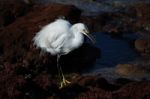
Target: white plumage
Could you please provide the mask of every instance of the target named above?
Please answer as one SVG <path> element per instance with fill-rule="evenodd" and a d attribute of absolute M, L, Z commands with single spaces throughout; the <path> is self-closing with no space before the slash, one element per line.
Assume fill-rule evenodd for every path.
<path fill-rule="evenodd" d="M 67 54 L 74 49 L 75 49 L 82 45 L 84 38 L 82 33 L 87 32 L 88 32 L 88 30 L 86 26 L 84 24 L 80 23 L 79 23 L 72 25 L 67 21 L 62 19 L 57 19 L 57 20 L 49 24 L 42 28 L 42 30 L 38 32 L 34 38 L 33 39 L 35 45 L 40 48 L 44 51 L 51 53 L 52 55 L 56 55 L 58 54 L 62 55 L 63 54 Z"/>
<path fill-rule="evenodd" d="M 83 34 L 85 35 L 94 42 L 94 41 L 93 37 L 89 34 L 88 28 L 82 23 L 78 23 L 73 25 L 70 24 L 69 21 L 62 19 L 57 19 L 57 20 L 49 24 L 44 27 L 37 33 L 33 39 L 34 43 L 37 47 L 42 49 L 44 51 L 51 53 L 53 55 L 57 55 L 57 65 L 59 73 L 60 74 L 62 75 L 62 80 L 60 88 L 61 87 L 62 87 L 68 83 L 70 83 L 70 82 L 66 80 L 63 74 L 61 67 L 58 63 L 59 63 L 59 59 L 61 55 L 63 55 L 67 54 L 71 51 L 79 47 L 83 44 L 84 40 L 84 38 Z"/>

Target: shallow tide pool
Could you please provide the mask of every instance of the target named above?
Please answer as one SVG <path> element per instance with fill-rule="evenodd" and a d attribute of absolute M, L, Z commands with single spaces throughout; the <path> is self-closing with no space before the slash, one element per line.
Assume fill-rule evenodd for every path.
<path fill-rule="evenodd" d="M 103 71 L 114 68 L 117 64 L 123 63 L 127 63 L 134 60 L 138 57 L 138 55 L 134 49 L 129 45 L 129 41 L 133 40 L 138 37 L 135 35 L 125 35 L 122 37 L 118 37 L 116 38 L 112 37 L 109 35 L 105 33 L 93 33 L 93 35 L 96 39 L 96 43 L 95 46 L 100 49 L 101 53 L 100 58 L 97 59 L 95 65 L 88 72 L 96 74 L 103 72 L 101 71 L 105 72 Z M 90 42 L 88 39 L 87 42 Z"/>

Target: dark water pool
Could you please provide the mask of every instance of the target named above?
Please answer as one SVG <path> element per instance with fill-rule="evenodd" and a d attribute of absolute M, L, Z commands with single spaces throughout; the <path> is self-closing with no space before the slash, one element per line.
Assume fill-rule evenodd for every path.
<path fill-rule="evenodd" d="M 114 38 L 109 35 L 105 33 L 93 33 L 93 35 L 96 39 L 97 42 L 96 42 L 95 46 L 101 50 L 101 54 L 100 58 L 97 59 L 94 67 L 93 67 L 91 71 L 95 72 L 94 71 L 96 70 L 97 72 L 99 69 L 111 67 L 115 67 L 117 64 L 122 63 L 127 63 L 133 60 L 135 60 L 138 55 L 137 54 L 134 49 L 130 46 L 129 41 L 133 40 L 138 37 L 134 35 L 129 34 L 131 35 L 125 35 L 122 37 Z M 89 42 L 88 40 L 87 42 Z"/>

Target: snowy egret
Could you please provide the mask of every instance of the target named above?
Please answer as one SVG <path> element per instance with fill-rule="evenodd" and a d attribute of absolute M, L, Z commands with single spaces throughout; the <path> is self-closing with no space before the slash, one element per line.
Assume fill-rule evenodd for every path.
<path fill-rule="evenodd" d="M 51 53 L 51 55 L 57 55 L 57 64 L 58 72 L 60 76 L 61 78 L 62 76 L 62 80 L 60 84 L 60 88 L 61 88 L 65 85 L 66 85 L 71 82 L 66 80 L 62 71 L 61 65 L 60 67 L 59 64 L 59 60 L 61 55 L 63 55 L 67 54 L 73 50 L 79 47 L 83 44 L 84 40 L 84 38 L 83 34 L 87 36 L 94 44 L 95 42 L 95 40 L 89 32 L 87 26 L 82 23 L 78 23 L 73 25 L 70 24 L 70 22 L 64 19 L 58 19 L 53 22 L 45 26 L 37 33 L 33 39 L 35 45 L 39 48 L 40 48 L 44 51 Z"/>

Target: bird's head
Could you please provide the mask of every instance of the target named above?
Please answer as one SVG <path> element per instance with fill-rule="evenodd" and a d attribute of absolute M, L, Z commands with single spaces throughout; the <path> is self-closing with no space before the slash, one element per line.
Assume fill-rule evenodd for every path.
<path fill-rule="evenodd" d="M 86 36 L 94 43 L 96 42 L 95 38 L 91 35 L 88 28 L 85 24 L 81 23 L 78 23 L 74 25 L 74 26 L 78 32 L 79 32 L 85 35 Z"/>

